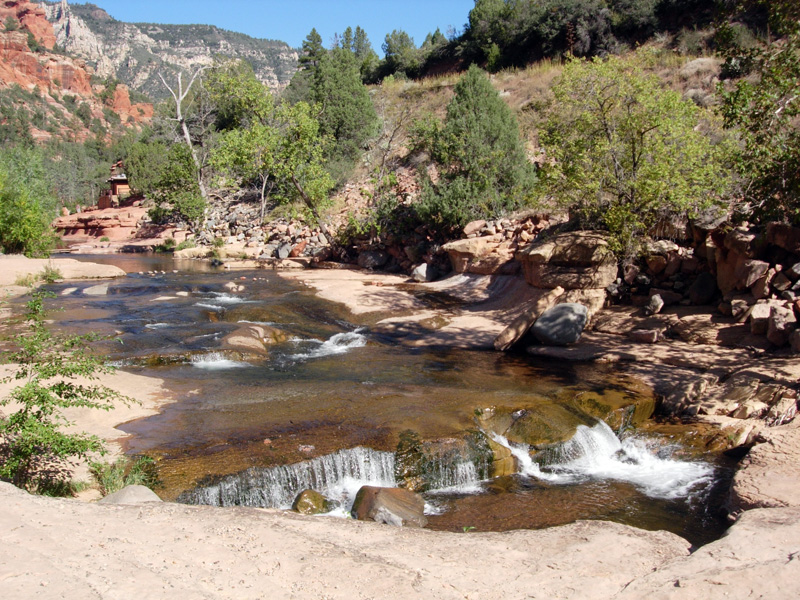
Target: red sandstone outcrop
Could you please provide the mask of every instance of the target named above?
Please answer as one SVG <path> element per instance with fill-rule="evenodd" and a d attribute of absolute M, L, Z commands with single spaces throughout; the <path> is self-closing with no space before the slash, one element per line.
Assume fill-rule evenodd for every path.
<path fill-rule="evenodd" d="M 5 22 L 9 17 L 14 19 L 18 22 L 21 29 L 31 32 L 38 42 L 50 50 L 54 47 L 56 40 L 52 25 L 48 22 L 44 8 L 27 0 L 0 0 L 0 21 Z"/>

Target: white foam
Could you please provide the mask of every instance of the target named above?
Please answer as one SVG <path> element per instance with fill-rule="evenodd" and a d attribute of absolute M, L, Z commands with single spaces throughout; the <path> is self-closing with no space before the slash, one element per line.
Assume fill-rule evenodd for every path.
<path fill-rule="evenodd" d="M 509 448 L 518 461 L 520 474 L 561 484 L 574 483 L 590 479 L 607 479 L 630 482 L 648 496 L 661 499 L 671 499 L 689 496 L 692 492 L 707 485 L 713 478 L 713 467 L 707 463 L 672 459 L 670 447 L 643 438 L 631 437 L 621 442 L 607 424 L 601 421 L 591 428 L 580 424 L 573 438 L 560 446 L 555 463 L 542 467 L 531 458 L 529 448 L 523 445 L 513 445 L 500 435 L 491 434 L 495 441 Z"/>
<path fill-rule="evenodd" d="M 148 329 L 160 329 L 167 328 L 171 326 L 171 324 L 167 323 L 155 323 L 153 324 L 148 324 L 144 326 Z"/>
<path fill-rule="evenodd" d="M 345 332 L 336 334 L 320 344 L 314 349 L 309 352 L 294 354 L 290 358 L 299 360 L 312 359 L 343 354 L 353 349 L 366 346 L 367 338 L 356 330 L 353 332 Z M 307 341 L 314 342 L 312 339 Z"/>
<path fill-rule="evenodd" d="M 207 370 L 222 370 L 236 368 L 242 368 L 250 365 L 245 362 L 232 360 L 228 358 L 223 354 L 218 352 L 201 355 L 196 355 L 192 357 L 191 362 L 194 367 Z"/>

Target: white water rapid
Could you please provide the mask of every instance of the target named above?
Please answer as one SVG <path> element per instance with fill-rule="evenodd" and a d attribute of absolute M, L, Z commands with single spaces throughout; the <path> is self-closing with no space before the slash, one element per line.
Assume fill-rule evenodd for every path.
<path fill-rule="evenodd" d="M 678 460 L 671 457 L 671 448 L 653 441 L 632 436 L 620 441 L 608 425 L 601 421 L 592 427 L 579 425 L 573 438 L 550 451 L 552 458 L 547 465 L 541 466 L 531 458 L 529 446 L 510 443 L 505 437 L 491 433 L 492 440 L 510 449 L 517 460 L 520 474 L 558 484 L 576 483 L 590 479 L 609 479 L 628 482 L 634 485 L 650 498 L 671 499 L 685 497 L 712 482 L 714 468 L 707 463 Z"/>

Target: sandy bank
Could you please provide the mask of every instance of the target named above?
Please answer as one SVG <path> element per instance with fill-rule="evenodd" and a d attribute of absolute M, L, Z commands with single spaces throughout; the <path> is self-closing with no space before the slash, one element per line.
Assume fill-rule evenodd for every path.
<path fill-rule="evenodd" d="M 581 522 L 548 530 L 499 533 L 437 533 L 319 517 L 315 518 L 256 509 L 224 509 L 167 504 L 127 506 L 91 505 L 75 501 L 31 497 L 7 484 L 0 484 L 0 528 L 5 532 L 0 553 L 0 588 L 8 598 L 233 598 L 357 599 L 362 598 L 490 599 L 541 598 L 704 598 L 795 597 L 800 591 L 797 562 L 790 557 L 800 552 L 800 509 L 753 510 L 724 538 L 690 556 L 686 542 L 666 532 L 647 532 L 610 522 Z"/>
<path fill-rule="evenodd" d="M 17 285 L 17 281 L 28 276 L 36 276 L 40 274 L 47 268 L 56 269 L 63 279 L 70 280 L 112 278 L 121 277 L 126 274 L 123 270 L 111 265 L 104 265 L 80 261 L 68 258 L 31 259 L 21 255 L 0 255 L 0 299 L 4 298 L 20 296 L 28 292 L 28 287 Z"/>

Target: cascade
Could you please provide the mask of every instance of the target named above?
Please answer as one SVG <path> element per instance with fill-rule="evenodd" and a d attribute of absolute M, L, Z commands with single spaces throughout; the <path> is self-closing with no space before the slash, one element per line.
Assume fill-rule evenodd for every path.
<path fill-rule="evenodd" d="M 494 441 L 508 448 L 516 458 L 520 475 L 562 484 L 578 483 L 590 479 L 610 479 L 630 482 L 651 498 L 671 499 L 689 496 L 695 492 L 706 489 L 713 480 L 714 468 L 707 463 L 682 460 L 671 458 L 675 448 L 652 439 L 630 436 L 621 441 L 605 422 L 600 421 L 592 427 L 579 425 L 574 436 L 569 440 L 539 453 L 533 458 L 530 453 L 530 447 L 523 444 L 513 444 L 499 434 L 490 434 Z"/>
<path fill-rule="evenodd" d="M 349 504 L 362 484 L 389 487 L 395 487 L 393 453 L 376 451 L 368 448 L 356 447 L 295 464 L 268 468 L 255 467 L 223 478 L 211 485 L 198 487 L 181 495 L 177 500 L 182 503 L 221 506 L 239 505 L 266 508 L 289 508 L 299 492 L 308 489 L 313 489 L 330 498 Z"/>

